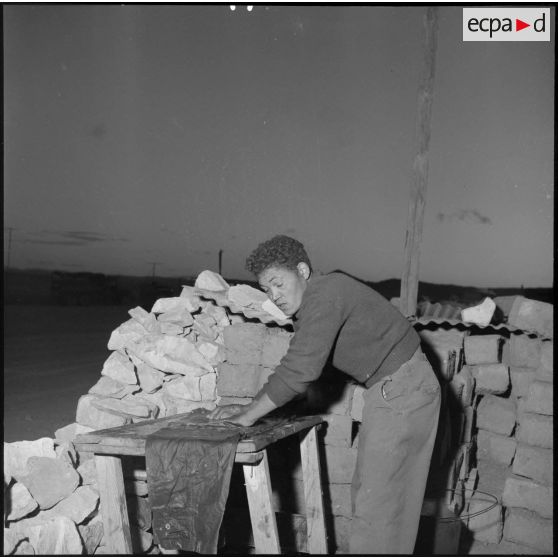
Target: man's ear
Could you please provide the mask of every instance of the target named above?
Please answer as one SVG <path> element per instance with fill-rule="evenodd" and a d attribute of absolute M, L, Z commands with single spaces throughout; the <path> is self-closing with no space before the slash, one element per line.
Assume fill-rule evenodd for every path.
<path fill-rule="evenodd" d="M 307 280 L 309 279 L 311 272 L 309 266 L 305 262 L 301 262 L 297 264 L 297 269 L 300 276 Z"/>

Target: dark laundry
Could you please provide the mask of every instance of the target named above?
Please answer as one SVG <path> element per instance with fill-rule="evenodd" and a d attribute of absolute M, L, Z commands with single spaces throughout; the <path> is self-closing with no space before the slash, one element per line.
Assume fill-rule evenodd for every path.
<path fill-rule="evenodd" d="M 148 437 L 146 441 L 146 464 L 149 489 L 148 497 L 153 516 L 153 534 L 156 543 L 166 549 L 177 549 L 204 554 L 216 554 L 217 540 L 228 494 L 230 478 L 240 432 L 211 430 L 207 439 L 197 438 L 193 427 L 181 428 L 167 427 Z"/>
<path fill-rule="evenodd" d="M 244 427 L 225 421 L 210 420 L 202 413 L 193 413 L 189 424 L 172 424 L 148 436 L 145 445 L 147 479 L 149 488 L 148 497 L 153 516 L 153 535 L 156 543 L 166 550 L 176 549 L 203 554 L 216 554 L 219 532 L 229 491 L 230 480 L 238 442 L 249 433 L 269 429 L 270 425 L 257 427 Z"/>

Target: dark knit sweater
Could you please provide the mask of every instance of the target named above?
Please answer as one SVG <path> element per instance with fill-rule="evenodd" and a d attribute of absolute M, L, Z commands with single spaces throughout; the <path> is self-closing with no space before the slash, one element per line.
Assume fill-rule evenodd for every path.
<path fill-rule="evenodd" d="M 381 295 L 369 287 L 342 273 L 333 273 L 311 278 L 303 295 L 301 306 L 293 318 L 294 334 L 287 352 L 262 389 L 276 405 L 281 406 L 299 394 L 305 392 L 309 383 L 318 378 L 331 352 L 333 365 L 362 383 L 370 384 L 395 371 L 413 355 L 420 343 L 418 335 L 411 325 L 395 307 Z"/>

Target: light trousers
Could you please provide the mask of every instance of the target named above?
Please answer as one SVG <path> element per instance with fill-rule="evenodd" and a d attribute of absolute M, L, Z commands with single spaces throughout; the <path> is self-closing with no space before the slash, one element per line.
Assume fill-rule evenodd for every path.
<path fill-rule="evenodd" d="M 414 548 L 433 448 L 436 436 L 441 399 L 439 383 L 428 361 L 419 348 L 412 358 L 395 372 L 370 387 L 364 394 L 364 404 L 362 422 L 359 432 L 357 461 L 352 484 L 352 516 L 349 546 L 349 554 L 412 554 Z"/>

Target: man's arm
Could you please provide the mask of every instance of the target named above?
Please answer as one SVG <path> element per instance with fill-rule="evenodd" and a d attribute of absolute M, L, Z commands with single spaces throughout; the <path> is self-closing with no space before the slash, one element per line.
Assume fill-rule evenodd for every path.
<path fill-rule="evenodd" d="M 277 405 L 270 399 L 266 393 L 260 392 L 254 400 L 250 404 L 241 406 L 233 405 L 217 408 L 209 414 L 210 418 L 215 419 L 226 419 L 231 422 L 245 426 L 251 426 L 260 418 L 277 408 Z"/>

